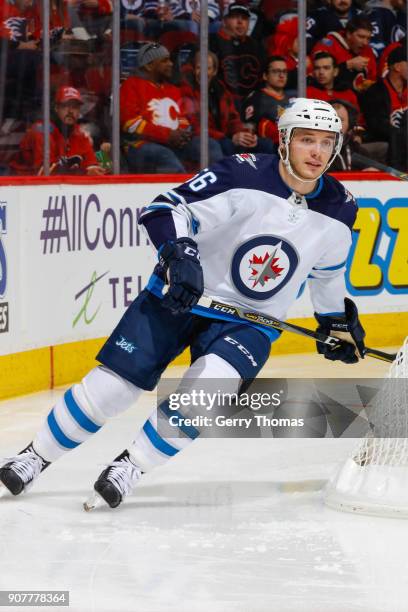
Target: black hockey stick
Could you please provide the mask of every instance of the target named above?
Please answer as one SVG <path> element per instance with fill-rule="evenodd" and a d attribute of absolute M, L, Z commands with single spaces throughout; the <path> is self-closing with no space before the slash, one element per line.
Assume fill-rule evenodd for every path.
<path fill-rule="evenodd" d="M 329 336 L 300 326 L 279 320 L 262 313 L 230 305 L 219 301 L 209 297 L 203 296 L 199 301 L 197 306 L 191 310 L 198 314 L 202 314 L 203 310 L 210 309 L 230 318 L 231 320 L 238 319 L 248 322 L 260 327 L 271 328 L 281 331 L 287 331 L 311 338 L 317 341 L 328 345 L 334 348 L 340 347 L 350 343 L 333 336 Z M 364 355 L 391 363 L 395 360 L 396 354 L 385 353 L 376 349 L 365 347 Z"/>
<path fill-rule="evenodd" d="M 403 180 L 408 181 L 408 174 L 374 160 L 358 153 L 352 153 L 351 159 L 353 163 L 354 162 L 361 164 L 366 164 L 375 168 Z"/>

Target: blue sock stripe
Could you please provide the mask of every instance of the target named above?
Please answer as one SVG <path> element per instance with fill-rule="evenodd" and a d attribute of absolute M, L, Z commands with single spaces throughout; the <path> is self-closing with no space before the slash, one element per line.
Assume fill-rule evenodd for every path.
<path fill-rule="evenodd" d="M 169 456 L 175 456 L 179 451 L 175 448 L 166 442 L 157 432 L 152 425 L 149 420 L 144 423 L 143 429 L 145 433 L 154 447 L 161 452 Z"/>
<path fill-rule="evenodd" d="M 179 430 L 183 432 L 186 436 L 193 440 L 195 440 L 200 434 L 199 430 L 198 430 L 193 426 L 188 426 L 183 423 L 185 417 L 177 410 L 170 409 L 167 399 L 158 408 L 168 419 L 173 416 L 178 418 L 177 426 Z"/>
<path fill-rule="evenodd" d="M 96 425 L 82 410 L 78 404 L 75 400 L 71 389 L 72 388 L 68 389 L 64 395 L 65 404 L 69 412 L 76 422 L 85 430 L 90 433 L 95 433 L 101 429 L 101 426 Z"/>
<path fill-rule="evenodd" d="M 81 444 L 79 442 L 75 442 L 68 438 L 64 433 L 58 424 L 54 414 L 54 409 L 48 414 L 47 421 L 52 434 L 59 444 L 64 447 L 68 449 L 74 449 Z"/>

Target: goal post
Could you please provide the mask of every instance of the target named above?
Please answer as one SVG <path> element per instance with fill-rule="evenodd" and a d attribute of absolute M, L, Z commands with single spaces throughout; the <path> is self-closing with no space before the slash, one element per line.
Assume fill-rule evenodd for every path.
<path fill-rule="evenodd" d="M 374 400 L 374 404 L 369 416 L 371 431 L 362 439 L 327 487 L 325 494 L 325 502 L 329 507 L 355 513 L 394 517 L 408 518 L 408 337 L 407 337 L 390 369 L 384 384 Z"/>

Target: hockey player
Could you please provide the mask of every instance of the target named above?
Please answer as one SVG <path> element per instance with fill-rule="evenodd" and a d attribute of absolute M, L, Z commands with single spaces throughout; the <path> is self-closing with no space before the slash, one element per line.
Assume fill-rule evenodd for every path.
<path fill-rule="evenodd" d="M 350 341 L 335 349 L 322 344 L 318 349 L 327 359 L 356 363 L 364 350 L 364 331 L 358 319 L 357 307 L 345 297 L 344 274 L 356 209 L 354 199 L 337 180 L 324 174 L 341 148 L 342 140 L 340 120 L 332 106 L 325 102 L 299 98 L 279 117 L 280 156 L 241 154 L 226 158 L 174 189 L 157 197 L 142 213 L 140 221 L 158 252 L 159 262 L 146 288 L 130 306 L 97 357 L 101 363 L 60 398 L 31 444 L 18 455 L 8 459 L 0 470 L 0 480 L 15 496 L 24 491 L 49 464 L 79 445 L 101 428 L 108 418 L 123 412 L 146 390 L 154 389 L 167 365 L 187 346 L 191 352 L 191 364 L 180 384 L 192 389 L 204 378 L 223 380 L 223 392 L 237 393 L 242 381 L 255 378 L 268 358 L 271 344 L 280 335 L 276 330 L 267 331 L 208 310 L 205 317 L 190 313 L 204 292 L 225 302 L 260 310 L 282 319 L 304 283 L 308 279 L 320 332 L 342 331 Z M 128 449 L 121 453 L 100 475 L 94 486 L 96 494 L 115 508 L 133 488 L 142 474 L 165 462 L 189 444 L 199 432 L 187 428 L 177 441 L 165 437 L 158 430 L 156 410 L 146 422 Z M 164 418 L 169 414 L 169 402 L 163 401 L 158 409 Z M 261 262 L 266 274 L 257 274 Z"/>

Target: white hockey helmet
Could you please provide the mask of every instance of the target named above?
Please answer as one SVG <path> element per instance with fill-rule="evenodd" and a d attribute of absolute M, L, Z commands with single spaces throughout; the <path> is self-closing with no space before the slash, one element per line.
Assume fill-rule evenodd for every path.
<path fill-rule="evenodd" d="M 319 176 L 326 172 L 341 149 L 343 141 L 341 121 L 335 109 L 328 102 L 313 99 L 303 98 L 296 98 L 290 106 L 286 108 L 280 117 L 278 122 L 279 140 L 279 154 L 288 171 L 296 178 L 305 182 L 313 182 L 317 179 L 304 179 L 296 175 L 293 170 L 289 158 L 289 144 L 295 128 L 307 128 L 313 130 L 320 130 L 332 132 L 336 133 L 336 138 L 333 153 L 324 170 Z"/>

